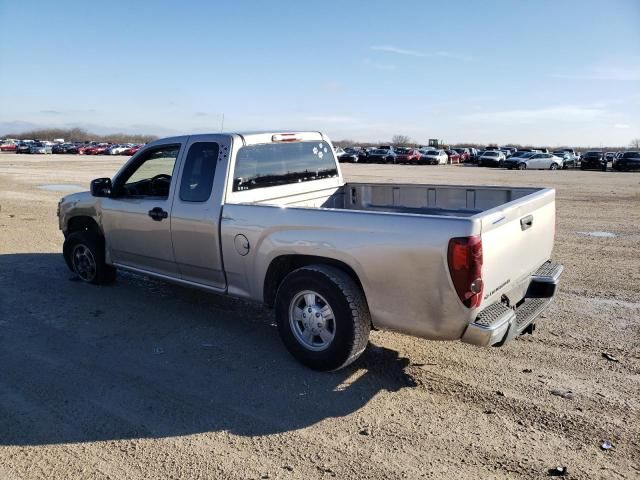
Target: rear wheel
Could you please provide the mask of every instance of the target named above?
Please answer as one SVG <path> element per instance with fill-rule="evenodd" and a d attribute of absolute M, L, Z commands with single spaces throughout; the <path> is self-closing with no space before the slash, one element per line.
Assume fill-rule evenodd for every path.
<path fill-rule="evenodd" d="M 64 242 L 63 253 L 66 262 L 69 268 L 84 282 L 94 284 L 106 284 L 114 282 L 116 277 L 116 269 L 105 263 L 104 242 L 102 237 L 94 233 L 87 231 L 78 231 L 70 234 Z"/>
<path fill-rule="evenodd" d="M 357 359 L 365 349 L 368 342 L 371 320 L 365 297 L 357 283 L 343 271 L 327 265 L 310 265 L 298 269 L 287 275 L 278 289 L 276 300 L 276 317 L 279 333 L 288 351 L 300 362 L 313 369 L 323 371 L 337 370 L 348 365 Z"/>

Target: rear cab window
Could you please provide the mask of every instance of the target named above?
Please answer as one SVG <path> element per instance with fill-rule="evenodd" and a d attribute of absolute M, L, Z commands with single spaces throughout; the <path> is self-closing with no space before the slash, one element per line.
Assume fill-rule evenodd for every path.
<path fill-rule="evenodd" d="M 299 183 L 335 177 L 339 176 L 335 159 L 330 145 L 323 141 L 303 141 L 301 142 L 271 143 L 245 146 L 241 148 L 237 152 L 233 177 L 233 191 L 237 192 L 275 186 Z"/>

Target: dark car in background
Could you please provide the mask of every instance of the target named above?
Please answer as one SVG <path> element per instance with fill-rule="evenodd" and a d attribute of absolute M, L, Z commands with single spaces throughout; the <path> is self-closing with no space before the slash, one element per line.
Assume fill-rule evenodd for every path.
<path fill-rule="evenodd" d="M 482 167 L 502 167 L 505 160 L 505 156 L 503 152 L 499 150 L 485 150 L 480 156 L 478 161 L 478 165 Z"/>
<path fill-rule="evenodd" d="M 55 154 L 62 154 L 73 153 L 69 151 L 75 147 L 75 145 L 71 143 L 61 143 L 63 144 L 59 144 L 53 145 L 52 149 L 52 153 Z"/>
<path fill-rule="evenodd" d="M 360 161 L 360 158 L 366 156 L 366 152 L 364 149 L 353 147 L 346 147 L 343 153 L 337 156 L 338 161 L 341 162 L 356 163 Z"/>
<path fill-rule="evenodd" d="M 396 163 L 396 159 L 397 155 L 394 149 L 391 147 L 386 148 L 382 147 L 383 148 L 377 148 L 368 152 L 367 159 L 366 158 L 367 163 Z"/>
<path fill-rule="evenodd" d="M 615 170 L 621 171 L 640 170 L 640 151 L 627 151 L 622 154 L 620 158 L 619 157 L 613 166 Z"/>
<path fill-rule="evenodd" d="M 605 154 L 602 152 L 594 151 L 590 151 L 585 153 L 582 157 L 580 166 L 581 170 L 599 170 L 606 171 L 607 167 L 607 162 L 605 158 Z"/>
<path fill-rule="evenodd" d="M 30 143 L 24 142 L 19 142 L 16 147 L 15 153 L 19 154 L 26 154 L 30 153 Z"/>
<path fill-rule="evenodd" d="M 575 155 L 571 154 L 568 150 L 558 150 L 553 152 L 555 156 L 563 159 L 563 169 L 572 168 L 577 168 L 577 163 Z"/>

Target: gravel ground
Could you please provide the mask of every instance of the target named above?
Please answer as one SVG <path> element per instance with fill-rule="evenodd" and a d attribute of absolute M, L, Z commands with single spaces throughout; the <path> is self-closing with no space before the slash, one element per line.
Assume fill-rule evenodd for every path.
<path fill-rule="evenodd" d="M 297 478 L 383 479 L 400 478 L 542 478 L 551 467 L 567 466 L 569 478 L 638 479 L 640 472 L 640 174 L 569 171 L 518 172 L 465 167 L 344 165 L 345 178 L 358 181 L 555 186 L 558 212 L 555 258 L 566 265 L 560 292 L 533 334 L 501 348 L 483 349 L 459 343 L 431 342 L 394 333 L 373 332 L 369 350 L 351 367 L 334 374 L 315 373 L 297 364 L 281 346 L 270 311 L 242 301 L 202 293 L 124 273 L 112 287 L 82 285 L 66 268 L 60 254 L 63 237 L 57 229 L 56 202 L 65 192 L 42 190 L 40 185 L 61 184 L 72 190 L 96 177 L 111 175 L 123 161 L 123 157 L 25 156 L 2 154 L 0 158 L 0 479 Z M 600 237 L 578 232 L 609 232 L 616 236 Z M 600 449 L 604 439 L 614 444 L 611 450 Z M 567 398 L 551 393 L 571 391 Z M 603 358 L 604 351 L 619 361 Z"/>

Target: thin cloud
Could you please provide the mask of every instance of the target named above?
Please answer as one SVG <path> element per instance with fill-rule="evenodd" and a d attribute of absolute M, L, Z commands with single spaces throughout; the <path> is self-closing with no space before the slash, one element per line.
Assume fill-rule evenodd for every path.
<path fill-rule="evenodd" d="M 447 58 L 463 61 L 467 61 L 471 60 L 471 57 L 447 51 L 438 51 L 434 53 L 426 52 L 410 49 L 406 49 L 391 45 L 377 45 L 370 47 L 370 50 L 374 51 L 390 53 L 407 56 L 426 58 L 427 57 L 432 58 L 436 57 Z"/>
<path fill-rule="evenodd" d="M 473 113 L 462 117 L 463 119 L 475 121 L 496 122 L 506 122 L 531 123 L 544 120 L 561 121 L 581 122 L 594 120 L 607 113 L 603 109 L 590 106 L 579 106 L 565 105 L 559 106 L 531 109 L 522 109 L 502 111 Z"/>
<path fill-rule="evenodd" d="M 209 115 L 205 112 L 204 112 L 199 111 L 194 113 L 194 116 L 199 117 L 204 117 Z"/>
<path fill-rule="evenodd" d="M 365 59 L 363 62 L 364 65 L 377 69 L 382 70 L 388 70 L 386 71 L 395 70 L 397 65 L 375 62 L 369 59 Z"/>
<path fill-rule="evenodd" d="M 640 56 L 635 56 L 623 60 L 617 59 L 593 65 L 586 68 L 582 69 L 580 73 L 567 73 L 565 72 L 552 74 L 551 77 L 564 79 L 583 80 L 627 81 L 640 81 Z"/>
<path fill-rule="evenodd" d="M 631 126 L 627 124 L 616 124 L 615 123 L 614 128 L 619 129 L 627 129 L 631 128 Z"/>
<path fill-rule="evenodd" d="M 39 112 L 44 114 L 51 115 L 61 115 L 62 113 L 61 111 L 53 110 L 42 110 Z"/>
<path fill-rule="evenodd" d="M 381 46 L 371 46 L 370 49 L 371 50 L 398 54 L 401 55 L 419 57 L 423 57 L 427 56 L 426 54 L 415 50 L 405 49 L 389 45 L 383 45 Z"/>
<path fill-rule="evenodd" d="M 448 58 L 463 61 L 470 61 L 471 57 L 446 51 L 437 51 L 435 55 L 439 57 Z"/>

